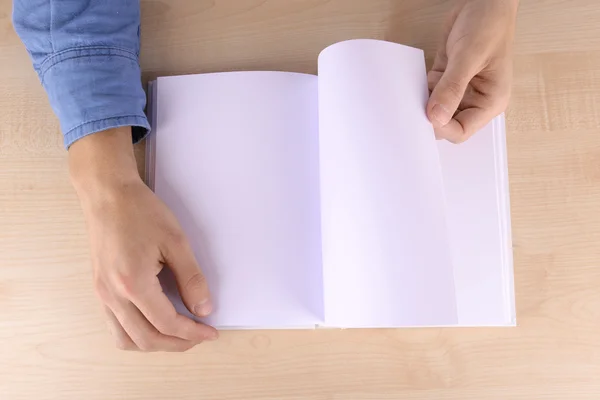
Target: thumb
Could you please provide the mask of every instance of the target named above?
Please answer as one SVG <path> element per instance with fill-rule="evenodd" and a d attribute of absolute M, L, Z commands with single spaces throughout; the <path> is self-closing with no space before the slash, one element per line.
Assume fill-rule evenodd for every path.
<path fill-rule="evenodd" d="M 469 83 L 474 75 L 464 63 L 449 63 L 446 69 L 438 82 L 433 89 L 427 105 L 427 116 L 435 128 L 441 128 L 449 123 L 457 110 L 463 98 Z"/>
<path fill-rule="evenodd" d="M 199 266 L 189 245 L 185 239 L 183 239 L 183 244 L 171 246 L 165 257 L 167 265 L 172 271 L 176 281 L 179 292 L 184 303 L 188 310 L 198 317 L 206 317 L 212 312 L 213 306 L 210 297 L 207 281 Z"/>

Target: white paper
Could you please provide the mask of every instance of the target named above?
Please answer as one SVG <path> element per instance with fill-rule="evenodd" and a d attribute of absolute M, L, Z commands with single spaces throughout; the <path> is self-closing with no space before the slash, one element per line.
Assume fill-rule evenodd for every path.
<path fill-rule="evenodd" d="M 421 50 L 387 42 L 368 40 L 356 40 L 336 44 L 323 51 L 319 57 L 320 161 L 325 320 L 328 325 L 350 327 L 448 325 L 457 324 L 455 293 L 444 206 L 444 197 L 439 157 L 432 127 L 425 114 L 425 106 L 428 96 L 424 58 Z"/>
<path fill-rule="evenodd" d="M 160 78 L 157 82 L 157 100 L 154 190 L 176 215 L 193 247 L 197 258 L 207 277 L 215 305 L 214 312 L 207 322 L 216 326 L 275 327 L 312 326 L 323 321 L 320 219 L 319 215 L 317 78 L 311 75 L 271 72 L 244 72 Z"/>

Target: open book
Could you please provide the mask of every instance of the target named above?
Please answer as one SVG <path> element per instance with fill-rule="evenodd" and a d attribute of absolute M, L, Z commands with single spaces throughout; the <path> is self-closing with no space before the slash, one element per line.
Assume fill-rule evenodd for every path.
<path fill-rule="evenodd" d="M 147 144 L 147 183 L 178 217 L 209 283 L 215 308 L 206 322 L 220 328 L 376 327 L 515 325 L 509 202 L 504 120 L 501 115 L 461 146 L 436 140 L 425 112 L 428 92 L 423 51 L 381 40 L 351 40 L 327 47 L 318 58 L 318 75 L 278 72 L 231 72 L 157 78 L 149 87 L 153 131 Z M 166 272 L 162 274 L 163 287 L 180 312 L 189 316 Z"/>

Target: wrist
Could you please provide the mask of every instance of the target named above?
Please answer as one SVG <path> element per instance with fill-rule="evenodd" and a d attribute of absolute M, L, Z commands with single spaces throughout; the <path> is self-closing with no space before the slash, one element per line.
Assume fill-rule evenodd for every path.
<path fill-rule="evenodd" d="M 69 149 L 69 169 L 71 180 L 81 201 L 83 206 L 90 203 L 109 201 L 129 186 L 138 184 L 142 182 L 138 172 L 132 144 L 130 127 L 121 127 L 89 135 L 76 141 Z"/>

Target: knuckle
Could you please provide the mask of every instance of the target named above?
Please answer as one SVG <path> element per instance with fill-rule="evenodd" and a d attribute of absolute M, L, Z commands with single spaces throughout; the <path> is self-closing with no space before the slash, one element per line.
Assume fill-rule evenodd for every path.
<path fill-rule="evenodd" d="M 135 292 L 137 281 L 131 273 L 127 272 L 116 272 L 114 275 L 112 280 L 115 287 L 119 292 L 129 297 Z"/>
<path fill-rule="evenodd" d="M 151 337 L 151 335 L 144 335 L 139 338 L 138 339 L 136 343 L 138 347 L 141 351 L 148 352 L 152 352 L 157 350 L 157 347 L 155 343 L 154 338 Z"/>
<path fill-rule="evenodd" d="M 129 340 L 125 340 L 122 338 L 116 338 L 115 343 L 116 347 L 120 350 L 127 351 L 131 351 L 135 349 L 135 345 L 130 341 Z"/>
<path fill-rule="evenodd" d="M 138 343 L 138 348 L 143 352 L 154 352 L 155 350 L 149 345 L 145 343 Z"/>
<path fill-rule="evenodd" d="M 170 321 L 159 321 L 155 326 L 158 331 L 163 334 L 169 336 L 180 336 L 178 331 L 174 325 L 175 324 L 168 322 Z"/>
<path fill-rule="evenodd" d="M 195 347 L 196 344 L 194 343 L 188 342 L 180 347 L 179 351 L 182 352 L 186 352 L 190 350 Z"/>
<path fill-rule="evenodd" d="M 177 336 L 187 340 L 197 343 L 202 341 L 206 339 L 204 334 L 202 332 L 195 328 L 195 323 L 190 324 L 182 325 L 179 330 L 179 335 Z"/>
<path fill-rule="evenodd" d="M 462 100 L 463 94 L 463 86 L 461 83 L 454 80 L 449 80 L 445 82 L 445 88 L 447 92 L 454 100 L 458 101 Z"/>
<path fill-rule="evenodd" d="M 167 351 L 174 352 L 185 352 L 191 349 L 197 345 L 199 343 L 185 340 L 181 340 L 176 342 L 171 343 L 170 347 Z"/>
<path fill-rule="evenodd" d="M 193 342 L 201 342 L 205 340 L 206 336 L 201 330 L 197 329 L 195 323 L 193 323 L 188 326 L 187 326 L 183 329 L 182 330 L 183 334 L 187 340 L 189 340 Z"/>
<path fill-rule="evenodd" d="M 158 350 L 157 343 L 158 345 L 158 333 L 150 329 L 146 330 L 137 330 L 133 335 L 130 335 L 135 345 L 142 351 L 146 352 L 150 352 Z"/>
<path fill-rule="evenodd" d="M 169 235 L 169 239 L 172 244 L 178 247 L 185 246 L 187 245 L 187 240 L 185 234 L 179 229 L 174 229 L 170 231 Z"/>
<path fill-rule="evenodd" d="M 202 273 L 198 272 L 196 273 L 190 277 L 185 285 L 185 289 L 189 290 L 193 290 L 199 287 L 203 287 L 206 283 L 206 279 L 204 275 Z"/>

